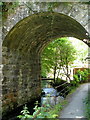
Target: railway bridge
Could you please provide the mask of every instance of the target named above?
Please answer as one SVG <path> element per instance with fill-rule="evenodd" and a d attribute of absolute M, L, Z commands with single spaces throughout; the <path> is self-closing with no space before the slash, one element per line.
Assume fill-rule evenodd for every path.
<path fill-rule="evenodd" d="M 8 33 L 3 41 L 2 48 L 2 62 L 3 66 L 2 71 L 3 76 L 2 87 L 2 92 L 3 96 L 2 105 L 3 112 L 5 112 L 9 110 L 11 110 L 33 99 L 34 99 L 40 95 L 41 91 L 40 80 L 41 82 L 41 60 L 40 58 L 43 50 L 49 43 L 57 38 L 64 37 L 74 37 L 82 41 L 90 47 L 90 40 L 89 35 L 87 31 L 81 24 L 71 17 L 62 13 L 52 12 L 43 12 L 41 13 L 37 13 L 29 16 L 19 21 Z"/>

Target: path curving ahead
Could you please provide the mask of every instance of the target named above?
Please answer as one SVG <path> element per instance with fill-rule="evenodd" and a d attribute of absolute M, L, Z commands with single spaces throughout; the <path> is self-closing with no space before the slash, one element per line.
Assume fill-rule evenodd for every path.
<path fill-rule="evenodd" d="M 80 86 L 80 87 L 76 89 L 76 90 L 71 96 L 69 99 L 69 104 L 63 109 L 61 113 L 60 118 L 85 118 L 84 113 L 85 115 L 85 106 L 84 102 L 83 102 L 86 97 L 87 97 L 88 93 L 88 88 L 90 87 L 90 83 L 86 83 L 81 85 Z"/>

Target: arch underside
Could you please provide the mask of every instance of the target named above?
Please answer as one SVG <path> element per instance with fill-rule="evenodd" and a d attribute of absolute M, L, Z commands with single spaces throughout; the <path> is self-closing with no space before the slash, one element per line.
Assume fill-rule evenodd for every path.
<path fill-rule="evenodd" d="M 13 27 L 6 37 L 3 43 L 4 46 L 6 46 L 11 49 L 20 51 L 20 52 L 24 54 L 25 52 L 25 55 L 29 53 L 32 53 L 33 50 L 37 52 L 37 53 L 40 52 L 46 44 L 52 40 L 56 38 L 63 37 L 74 37 L 79 39 L 86 43 L 89 47 L 90 46 L 89 39 L 88 34 L 87 36 L 87 31 L 75 20 L 70 17 L 69 17 L 66 15 L 58 13 L 54 13 L 46 12 L 45 13 L 41 13 L 35 14 L 26 18 L 22 20 Z M 86 41 L 83 40 L 87 39 L 86 40 Z"/>

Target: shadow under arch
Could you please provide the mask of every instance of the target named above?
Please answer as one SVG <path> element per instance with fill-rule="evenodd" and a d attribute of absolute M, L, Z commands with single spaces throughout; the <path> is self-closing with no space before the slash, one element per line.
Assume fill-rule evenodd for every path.
<path fill-rule="evenodd" d="M 25 18 L 16 24 L 9 32 L 6 36 L 4 40 L 2 45 L 5 49 L 5 47 L 9 50 L 4 51 L 4 49 L 3 50 L 5 53 L 6 51 L 6 57 L 4 54 L 3 59 L 3 75 L 4 73 L 3 82 L 4 87 L 3 90 L 3 96 L 4 101 L 3 110 L 6 111 L 13 109 L 29 101 L 34 98 L 39 96 L 41 91 L 40 83 L 41 77 L 40 79 L 41 68 L 40 53 L 49 42 L 57 38 L 64 37 L 74 37 L 79 39 L 86 43 L 90 48 L 89 37 L 87 34 L 88 34 L 84 27 L 79 23 L 77 21 L 66 15 L 59 13 L 43 12 L 45 13 L 40 13 L 34 14 L 30 16 Z M 9 108 L 5 101 L 7 101 L 8 98 L 9 100 Z M 13 96 L 11 97 L 7 97 L 11 95 Z M 11 74 L 12 77 L 10 77 Z M 8 89 L 7 90 L 7 91 L 4 90 Z M 11 83 L 11 87 L 10 85 Z"/>
<path fill-rule="evenodd" d="M 73 37 L 77 38 L 81 40 L 90 46 L 88 33 L 82 25 L 72 18 L 66 15 L 59 13 L 51 12 L 45 12 L 43 13 L 38 13 L 25 18 L 19 22 L 13 27 L 5 38 L 3 44 L 3 46 L 6 46 L 11 49 L 17 49 L 21 52 L 25 53 L 31 52 L 32 49 L 39 48 L 49 41 L 56 38 L 65 37 Z M 88 41 L 84 41 L 85 38 Z"/>

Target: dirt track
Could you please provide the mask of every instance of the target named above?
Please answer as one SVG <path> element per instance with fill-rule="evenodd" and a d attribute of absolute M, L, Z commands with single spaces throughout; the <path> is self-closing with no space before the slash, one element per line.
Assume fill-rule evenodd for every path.
<path fill-rule="evenodd" d="M 85 110 L 85 105 L 83 101 L 86 97 L 88 94 L 88 88 L 90 88 L 90 83 L 85 83 L 87 84 L 83 84 L 78 88 L 76 90 L 70 97 L 69 100 L 69 104 L 63 109 L 61 113 L 60 118 L 85 118 L 85 114 L 84 116 Z"/>

